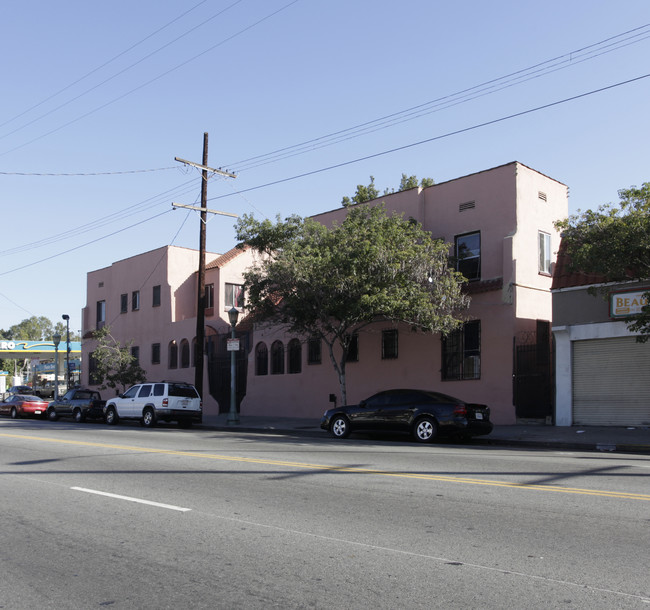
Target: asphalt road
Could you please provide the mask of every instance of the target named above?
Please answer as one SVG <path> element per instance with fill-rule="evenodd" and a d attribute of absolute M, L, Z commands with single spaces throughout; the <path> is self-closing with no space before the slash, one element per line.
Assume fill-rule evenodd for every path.
<path fill-rule="evenodd" d="M 1 488 L 0 608 L 388 608 L 650 608 L 650 459 L 644 456 L 510 449 L 456 445 L 426 445 L 382 439 L 337 440 L 166 428 L 146 430 L 134 425 L 80 424 L 0 419 Z"/>

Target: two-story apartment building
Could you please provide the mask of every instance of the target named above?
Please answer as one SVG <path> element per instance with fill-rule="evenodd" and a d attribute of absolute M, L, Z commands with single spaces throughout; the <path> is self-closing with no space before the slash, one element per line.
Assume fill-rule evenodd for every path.
<path fill-rule="evenodd" d="M 357 334 L 356 348 L 346 367 L 348 402 L 355 402 L 380 390 L 398 387 L 433 389 L 469 401 L 489 404 L 494 422 L 503 424 L 514 423 L 518 418 L 550 420 L 553 412 L 551 341 L 551 276 L 560 238 L 552 223 L 568 215 L 568 190 L 565 185 L 517 162 L 512 163 L 425 188 L 418 188 L 383 196 L 368 205 L 384 203 L 389 212 L 395 211 L 417 221 L 436 238 L 442 238 L 450 244 L 450 255 L 469 280 L 467 287 L 472 299 L 463 328 L 447 337 L 414 332 L 406 326 L 376 324 Z M 251 332 L 247 390 L 241 411 L 250 414 L 268 414 L 319 417 L 339 391 L 338 379 L 320 342 L 286 335 L 282 330 L 255 325 Z M 328 226 L 343 219 L 348 209 L 340 208 L 313 217 Z"/>
<path fill-rule="evenodd" d="M 450 256 L 469 280 L 467 287 L 472 300 L 462 328 L 446 337 L 411 331 L 411 327 L 376 324 L 359 333 L 347 366 L 348 401 L 355 402 L 379 390 L 395 387 L 434 389 L 468 401 L 489 404 L 495 423 L 513 423 L 519 418 L 550 419 L 553 412 L 551 342 L 551 276 L 560 238 L 552 223 L 568 215 L 567 186 L 520 163 L 514 162 L 425 188 L 416 188 L 380 197 L 369 205 L 384 203 L 386 207 L 418 222 L 435 237 L 450 243 Z M 93 329 L 109 323 L 113 336 L 122 343 L 133 340 L 133 349 L 150 380 L 165 379 L 194 380 L 193 355 L 195 349 L 198 251 L 174 247 L 165 247 L 120 261 L 88 274 L 87 305 L 83 313 L 84 335 L 83 362 L 91 362 Z M 288 336 L 283 329 L 258 325 L 244 318 L 238 328 L 244 339 L 239 355 L 237 400 L 242 414 L 318 418 L 339 392 L 338 379 L 322 345 L 308 338 Z M 206 293 L 206 351 L 208 356 L 204 380 L 204 414 L 228 411 L 229 402 L 229 375 L 224 342 L 230 331 L 227 310 L 242 306 L 242 273 L 252 260 L 253 252 L 235 249 L 223 255 L 207 254 Z M 348 210 L 340 207 L 313 217 L 327 225 L 343 219 Z M 82 382 L 91 382 L 86 365 Z"/>
<path fill-rule="evenodd" d="M 173 246 L 167 246 L 115 262 L 110 266 L 87 273 L 87 304 L 82 313 L 83 329 L 82 358 L 86 364 L 82 374 L 82 383 L 94 387 L 92 353 L 97 344 L 92 337 L 93 330 L 109 325 L 113 337 L 122 345 L 131 344 L 131 352 L 137 357 L 149 380 L 171 379 L 193 383 L 195 379 L 194 358 L 196 347 L 196 334 L 199 251 Z M 223 254 L 207 253 L 205 281 L 205 332 L 210 364 L 204 369 L 204 412 L 218 412 L 217 396 L 224 391 L 218 378 L 225 358 L 223 340 L 231 332 L 227 312 L 234 306 L 239 308 L 243 306 L 242 272 L 251 262 L 249 250 L 233 249 Z"/>

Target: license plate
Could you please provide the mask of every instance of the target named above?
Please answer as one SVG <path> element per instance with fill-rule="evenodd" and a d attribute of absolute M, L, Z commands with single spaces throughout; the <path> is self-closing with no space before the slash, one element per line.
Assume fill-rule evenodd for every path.
<path fill-rule="evenodd" d="M 478 420 L 482 420 L 483 418 L 483 414 L 479 412 L 478 411 L 475 415 L 475 418 Z"/>
<path fill-rule="evenodd" d="M 40 415 L 42 413 L 41 410 L 36 410 L 35 413 L 36 415 Z"/>

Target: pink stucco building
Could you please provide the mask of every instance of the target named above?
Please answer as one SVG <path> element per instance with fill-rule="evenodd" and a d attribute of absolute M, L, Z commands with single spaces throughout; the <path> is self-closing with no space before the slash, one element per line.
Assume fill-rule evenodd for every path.
<path fill-rule="evenodd" d="M 450 256 L 462 255 L 457 265 L 469 278 L 468 290 L 473 300 L 462 329 L 446 338 L 414 332 L 409 327 L 377 324 L 358 334 L 356 355 L 347 365 L 348 402 L 354 402 L 379 390 L 395 387 L 431 388 L 470 401 L 489 404 L 494 423 L 508 424 L 520 419 L 546 419 L 553 414 L 551 343 L 551 276 L 560 237 L 552 224 L 568 214 L 568 188 L 563 184 L 515 161 L 511 163 L 425 188 L 417 188 L 380 197 L 376 202 L 417 221 L 436 238 L 444 238 L 450 245 Z M 196 332 L 197 251 L 167 246 L 88 273 L 88 299 L 84 314 L 84 331 L 93 330 L 98 323 L 108 323 L 119 340 L 133 339 L 141 362 L 151 379 L 174 378 L 193 381 L 192 342 Z M 338 380 L 324 347 L 303 337 L 290 337 L 280 329 L 243 322 L 240 327 L 243 339 L 238 370 L 238 401 L 242 414 L 292 416 L 318 418 L 330 405 L 331 395 L 339 396 Z M 205 414 L 228 411 L 228 382 L 224 362 L 224 341 L 229 332 L 227 310 L 236 302 L 242 272 L 252 260 L 253 252 L 234 250 L 226 255 L 209 254 L 205 282 L 214 286 L 214 308 L 206 318 L 208 354 L 203 396 Z M 327 225 L 343 218 L 347 210 L 341 207 L 313 217 Z M 92 340 L 84 340 L 84 357 L 93 352 Z M 133 293 L 139 291 L 140 307 L 133 312 Z M 161 304 L 154 305 L 157 290 L 160 294 Z M 155 349 L 161 352 L 154 364 Z M 172 355 L 178 350 L 176 367 Z"/>

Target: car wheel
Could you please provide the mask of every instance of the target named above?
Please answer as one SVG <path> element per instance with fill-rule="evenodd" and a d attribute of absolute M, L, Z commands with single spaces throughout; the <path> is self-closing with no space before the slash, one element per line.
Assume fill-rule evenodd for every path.
<path fill-rule="evenodd" d="M 155 422 L 155 416 L 152 408 L 148 407 L 144 409 L 143 414 L 142 421 L 142 425 L 149 428 L 154 426 Z"/>
<path fill-rule="evenodd" d="M 437 424 L 433 418 L 426 416 L 417 420 L 414 426 L 413 431 L 415 439 L 421 442 L 430 442 L 437 436 Z"/>
<path fill-rule="evenodd" d="M 17 419 L 19 416 L 16 408 L 12 406 L 11 410 L 10 415 L 12 419 Z"/>
<path fill-rule="evenodd" d="M 330 425 L 330 431 L 333 436 L 337 438 L 346 438 L 350 433 L 350 426 L 349 422 L 347 418 L 341 415 L 334 417 Z"/>
<path fill-rule="evenodd" d="M 118 420 L 118 416 L 116 411 L 114 407 L 110 405 L 107 409 L 105 413 L 105 422 L 109 425 L 113 425 L 117 424 Z"/>
<path fill-rule="evenodd" d="M 73 417 L 74 421 L 78 423 L 82 423 L 85 419 L 81 410 L 82 409 L 75 409 L 73 412 Z"/>
<path fill-rule="evenodd" d="M 48 419 L 53 422 L 57 421 L 58 420 L 58 416 L 55 410 L 55 409 L 52 408 L 48 410 L 47 415 Z"/>

